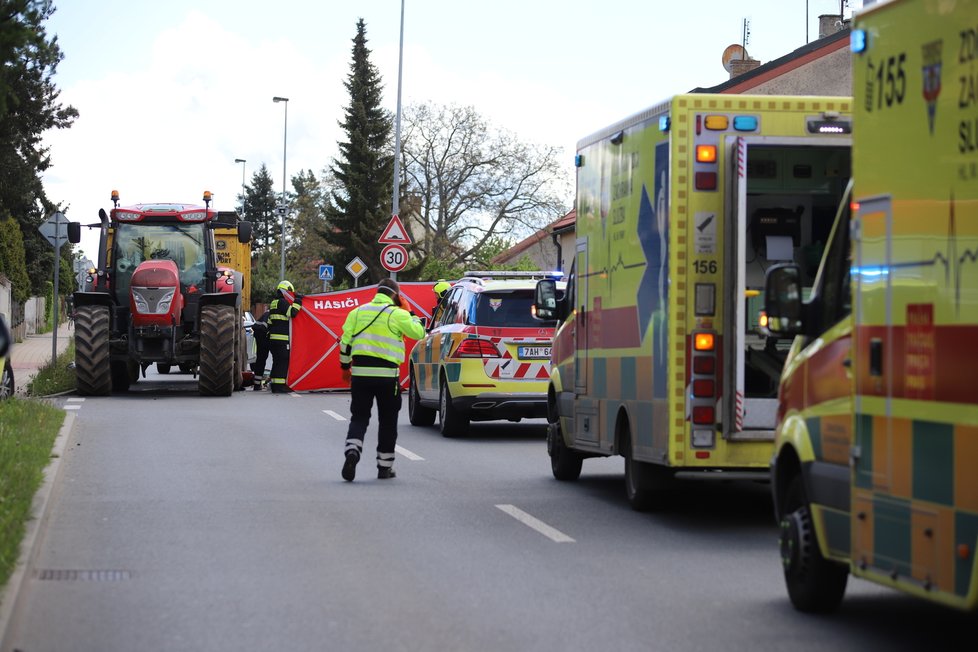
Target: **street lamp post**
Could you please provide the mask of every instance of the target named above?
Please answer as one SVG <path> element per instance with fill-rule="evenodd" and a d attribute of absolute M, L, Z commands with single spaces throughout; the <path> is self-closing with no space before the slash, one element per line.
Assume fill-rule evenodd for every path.
<path fill-rule="evenodd" d="M 245 189 L 246 159 L 236 158 L 233 162 L 242 164 L 241 205 L 241 219 L 244 219 L 245 209 L 245 197 L 246 193 Z"/>
<path fill-rule="evenodd" d="M 281 205 L 279 209 L 281 220 L 281 251 L 280 280 L 285 279 L 285 217 L 287 208 L 286 191 L 286 167 L 287 145 L 287 119 L 289 98 L 275 96 L 272 101 L 276 103 L 285 102 L 284 123 L 283 148 L 283 178 L 282 201 Z"/>

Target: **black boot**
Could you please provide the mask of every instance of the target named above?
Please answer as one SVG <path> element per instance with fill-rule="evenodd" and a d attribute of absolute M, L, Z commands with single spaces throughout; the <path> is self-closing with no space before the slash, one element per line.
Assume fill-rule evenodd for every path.
<path fill-rule="evenodd" d="M 343 479 L 351 483 L 355 478 L 356 466 L 359 460 L 359 455 L 351 451 L 346 454 L 346 458 L 342 470 L 342 475 Z"/>
<path fill-rule="evenodd" d="M 378 467 L 378 479 L 391 479 L 396 477 L 396 473 L 392 467 Z"/>

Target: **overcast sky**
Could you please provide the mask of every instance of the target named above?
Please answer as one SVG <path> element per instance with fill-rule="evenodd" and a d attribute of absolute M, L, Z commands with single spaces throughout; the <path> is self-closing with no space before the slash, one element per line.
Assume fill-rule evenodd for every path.
<path fill-rule="evenodd" d="M 166 0 L 55 0 L 56 12 L 46 26 L 59 40 L 64 56 L 56 77 L 62 101 L 77 108 L 81 115 L 70 129 L 48 135 L 54 165 L 44 178 L 50 200 L 65 203 L 68 218 L 86 223 L 97 220 L 98 208 L 111 208 L 110 190 L 120 190 L 122 205 L 161 201 L 200 203 L 203 190 L 211 190 L 219 210 L 235 209 L 244 171 L 247 184 L 263 162 L 268 166 L 278 193 L 282 188 L 286 105 L 273 103 L 272 96 L 288 97 L 286 176 L 311 168 L 318 176 L 337 153 L 338 124 L 349 98 L 342 84 L 348 74 L 357 19 L 364 18 L 372 61 L 383 77 L 385 106 L 394 113 L 397 99 L 401 0 Z M 727 81 L 720 57 L 728 45 L 742 43 L 744 18 L 749 20 L 748 53 L 765 63 L 817 39 L 819 14 L 839 13 L 840 0 L 599 0 L 496 0 L 492 2 L 405 0 L 402 105 L 429 101 L 473 106 L 494 124 L 517 133 L 524 141 L 564 147 L 569 178 L 576 140 L 677 93 Z M 94 232 L 83 231 L 82 251 L 94 260 L 98 247 Z M 849 0 L 857 12 L 863 1 Z"/>

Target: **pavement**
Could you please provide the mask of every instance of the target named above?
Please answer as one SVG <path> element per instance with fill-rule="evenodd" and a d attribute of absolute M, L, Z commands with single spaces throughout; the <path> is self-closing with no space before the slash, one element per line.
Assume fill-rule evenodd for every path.
<path fill-rule="evenodd" d="M 23 341 L 13 343 L 9 356 L 14 375 L 15 385 L 15 394 L 25 396 L 27 386 L 40 369 L 52 363 L 52 343 L 55 337 L 55 333 L 49 333 L 26 336 Z M 74 335 L 72 324 L 68 323 L 61 323 L 56 335 L 58 356 L 67 349 L 70 340 Z"/>

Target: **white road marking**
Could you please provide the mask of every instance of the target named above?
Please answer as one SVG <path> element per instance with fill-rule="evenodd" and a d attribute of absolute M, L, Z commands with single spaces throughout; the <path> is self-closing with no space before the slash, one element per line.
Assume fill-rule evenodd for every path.
<path fill-rule="evenodd" d="M 399 453 L 410 460 L 415 461 L 424 461 L 424 458 L 396 444 L 395 448 L 395 452 Z"/>
<path fill-rule="evenodd" d="M 64 411 L 65 410 L 79 410 L 83 406 L 76 404 L 72 405 L 67 405 L 63 406 Z"/>
<path fill-rule="evenodd" d="M 322 410 L 322 412 L 330 416 L 339 421 L 345 421 L 346 419 L 345 417 L 332 410 Z"/>
<path fill-rule="evenodd" d="M 86 400 L 83 396 L 79 398 L 69 398 L 68 397 L 67 402 L 71 403 L 74 402 L 79 402 L 77 403 L 83 402 Z"/>
<path fill-rule="evenodd" d="M 496 504 L 497 508 L 513 517 L 517 520 L 557 543 L 570 542 L 576 542 L 574 539 L 518 508 L 513 505 L 505 504 Z"/>

